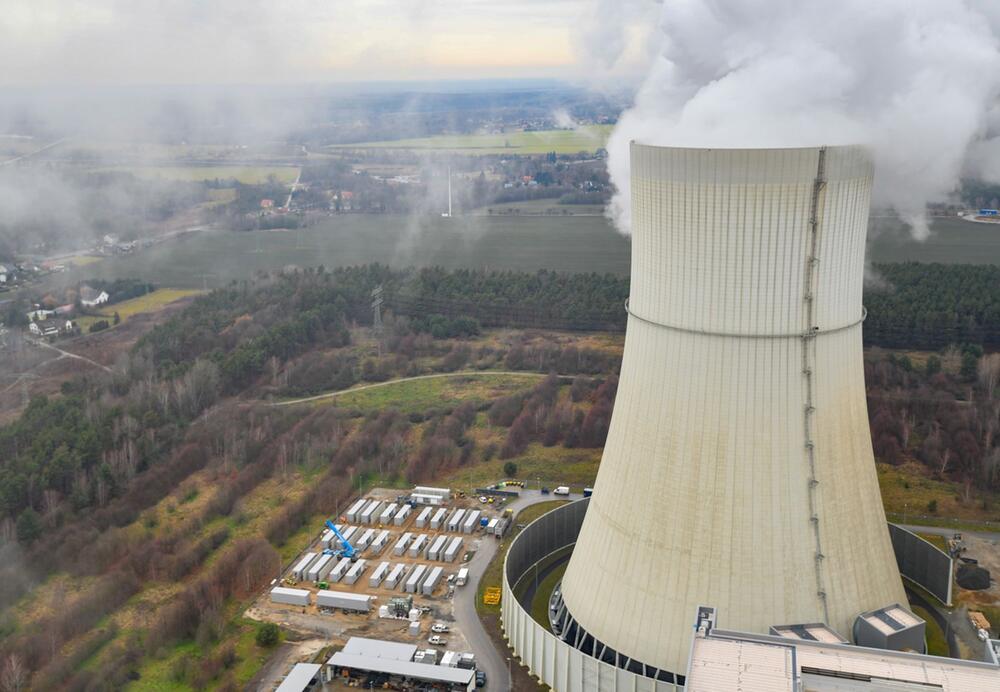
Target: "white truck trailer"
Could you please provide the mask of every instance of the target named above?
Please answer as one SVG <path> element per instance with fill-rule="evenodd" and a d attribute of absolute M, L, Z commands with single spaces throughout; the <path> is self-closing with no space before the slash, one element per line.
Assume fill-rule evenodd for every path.
<path fill-rule="evenodd" d="M 427 568 L 425 565 L 417 564 L 404 583 L 404 592 L 409 593 L 417 593 L 419 584 L 420 584 Z"/>
<path fill-rule="evenodd" d="M 372 597 L 367 595 L 347 592 L 340 592 L 325 590 L 321 590 L 317 592 L 317 606 L 321 608 L 334 609 L 341 609 L 345 611 L 356 612 L 370 612 Z"/>
<path fill-rule="evenodd" d="M 443 572 L 443 568 L 439 566 L 435 566 L 430 570 L 430 574 L 424 581 L 421 587 L 421 594 L 428 596 L 432 595 L 434 590 L 437 586 Z"/>
<path fill-rule="evenodd" d="M 300 606 L 309 606 L 310 591 L 303 589 L 288 588 L 279 586 L 272 589 L 270 593 L 270 598 L 273 603 L 277 603 Z"/>

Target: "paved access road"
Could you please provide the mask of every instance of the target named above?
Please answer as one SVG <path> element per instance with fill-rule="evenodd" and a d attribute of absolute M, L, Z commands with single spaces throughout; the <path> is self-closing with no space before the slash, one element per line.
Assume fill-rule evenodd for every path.
<path fill-rule="evenodd" d="M 512 689 L 507 659 L 509 651 L 498 651 L 482 624 L 476 611 L 476 596 L 480 580 L 490 562 L 497 553 L 499 542 L 491 536 L 483 535 L 479 537 L 479 547 L 474 557 L 465 565 L 469 570 L 469 579 L 465 587 L 457 587 L 453 602 L 454 617 L 476 658 L 478 667 L 487 673 L 487 689 L 507 692 Z M 516 518 L 520 510 L 543 501 L 581 499 L 582 495 L 559 496 L 543 495 L 537 490 L 521 490 L 520 497 L 504 506 L 513 510 Z"/>

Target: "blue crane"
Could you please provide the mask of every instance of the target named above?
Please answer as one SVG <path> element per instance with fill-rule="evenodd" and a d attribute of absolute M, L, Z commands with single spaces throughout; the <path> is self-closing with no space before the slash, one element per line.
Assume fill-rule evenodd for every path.
<path fill-rule="evenodd" d="M 333 555 L 338 556 L 342 555 L 353 560 L 356 556 L 357 552 L 349 542 L 338 529 L 329 518 L 325 523 L 326 527 L 331 530 L 340 542 L 342 546 L 341 550 L 337 551 L 330 551 Z"/>

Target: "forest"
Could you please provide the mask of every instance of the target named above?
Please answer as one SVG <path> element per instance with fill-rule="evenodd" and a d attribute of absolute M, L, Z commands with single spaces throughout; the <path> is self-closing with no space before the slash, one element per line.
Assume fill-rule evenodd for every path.
<path fill-rule="evenodd" d="M 354 485 L 367 479 L 396 484 L 426 482 L 496 458 L 518 463 L 528 449 L 599 450 L 607 436 L 621 355 L 620 335 L 607 342 L 543 331 L 523 316 L 567 314 L 582 323 L 619 317 L 627 283 L 614 276 L 396 270 L 374 266 L 291 271 L 231 285 L 200 297 L 139 340 L 111 375 L 83 376 L 66 384 L 60 395 L 33 399 L 17 421 L 0 429 L 0 531 L 5 539 L 0 547 L 0 659 L 13 660 L 43 689 L 116 689 L 181 643 L 195 642 L 205 654 L 181 659 L 172 675 L 192 688 L 238 689 L 234 671 L 241 659 L 224 635 L 238 606 L 269 580 L 285 546 L 310 519 L 347 500 Z M 930 477 L 960 482 L 966 502 L 974 502 L 982 490 L 1000 490 L 1000 356 L 975 343 L 958 342 L 913 353 L 868 349 L 865 366 L 873 443 L 877 459 L 891 465 L 919 464 Z M 267 402 L 418 374 L 498 370 L 539 372 L 533 383 L 496 395 L 415 407 L 331 405 L 303 408 L 270 406 Z M 889 285 L 873 299 L 869 322 L 907 308 L 916 327 L 948 301 L 931 301 L 929 310 L 916 309 L 928 290 L 960 296 L 953 311 L 985 332 L 995 328 L 996 283 L 990 270 L 890 265 L 876 267 Z M 10 608 L 46 577 L 63 573 L 82 581 L 79 595 L 43 617 L 24 620 Z M 245 503 L 273 480 L 310 473 L 308 486 L 267 513 L 250 511 Z M 145 603 L 142 624 L 122 630 L 111 615 L 133 607 L 149 592 L 170 588 L 170 598 Z M 387 297 L 381 334 L 372 334 L 371 292 L 381 285 Z M 100 651 L 102 678 L 79 663 Z M 191 477 L 209 478 L 212 490 L 201 497 Z M 516 331 L 485 332 L 491 326 L 522 327 Z M 406 314 L 420 300 L 424 313 Z"/>

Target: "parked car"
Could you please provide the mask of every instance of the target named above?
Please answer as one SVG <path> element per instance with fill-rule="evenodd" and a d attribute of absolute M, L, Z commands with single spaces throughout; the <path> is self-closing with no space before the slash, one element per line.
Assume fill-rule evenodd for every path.
<path fill-rule="evenodd" d="M 431 628 L 432 633 L 446 633 L 450 631 L 450 628 L 446 625 L 442 623 L 435 623 Z"/>
<path fill-rule="evenodd" d="M 432 635 L 434 636 L 429 637 L 428 642 L 429 644 L 437 646 L 444 646 L 447 644 L 447 640 L 442 637 L 437 635 Z"/>
<path fill-rule="evenodd" d="M 488 501 L 486 496 L 480 496 L 479 499 L 480 503 L 484 504 L 488 503 L 486 502 Z"/>
<path fill-rule="evenodd" d="M 487 677 L 485 671 L 477 670 L 475 674 L 476 687 L 481 688 L 486 686 Z"/>
<path fill-rule="evenodd" d="M 549 488 L 545 487 L 542 487 L 541 490 L 541 494 L 544 495 L 548 495 L 550 492 Z"/>

